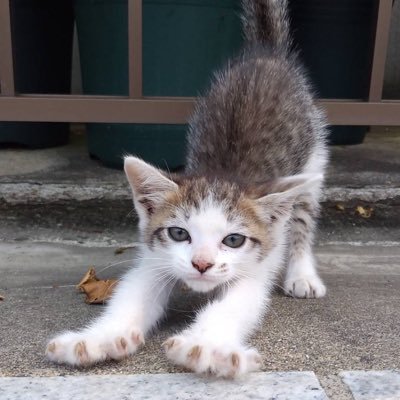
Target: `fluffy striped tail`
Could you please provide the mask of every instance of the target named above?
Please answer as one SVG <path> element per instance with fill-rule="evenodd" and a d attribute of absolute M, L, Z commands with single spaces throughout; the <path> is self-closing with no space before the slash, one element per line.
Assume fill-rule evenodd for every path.
<path fill-rule="evenodd" d="M 288 53 L 291 45 L 291 40 L 289 32 L 288 0 L 242 0 L 242 5 L 243 11 L 242 18 L 243 28 L 246 40 L 250 43 L 258 43 L 270 46 L 273 50 Z"/>

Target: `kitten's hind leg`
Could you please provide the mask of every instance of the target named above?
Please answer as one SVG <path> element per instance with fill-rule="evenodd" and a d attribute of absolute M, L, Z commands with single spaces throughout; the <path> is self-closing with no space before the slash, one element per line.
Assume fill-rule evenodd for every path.
<path fill-rule="evenodd" d="M 323 297 L 326 292 L 326 288 L 318 274 L 316 269 L 315 260 L 312 251 L 313 234 L 315 226 L 314 220 L 318 213 L 318 202 L 311 193 L 301 197 L 294 208 L 292 216 L 291 226 L 289 234 L 289 253 L 288 264 L 284 284 L 284 290 L 286 295 L 301 298 L 316 298 Z"/>

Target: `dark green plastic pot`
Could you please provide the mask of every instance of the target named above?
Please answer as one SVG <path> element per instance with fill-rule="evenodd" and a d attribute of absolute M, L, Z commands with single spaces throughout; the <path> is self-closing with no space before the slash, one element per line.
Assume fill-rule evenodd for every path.
<path fill-rule="evenodd" d="M 20 93 L 55 94 L 65 94 L 70 93 L 73 27 L 73 8 L 70 0 L 40 0 L 12 0 L 10 6 L 14 66 L 15 90 Z M 67 143 L 69 134 L 69 123 L 16 122 L 0 122 L 0 144 L 19 144 L 33 148 L 50 147 Z"/>
<path fill-rule="evenodd" d="M 242 38 L 239 15 L 240 0 L 143 0 L 143 92 L 145 96 L 196 96 L 208 86 L 212 71 L 221 66 L 228 57 L 236 53 L 241 46 Z M 75 11 L 81 60 L 83 91 L 88 94 L 128 95 L 128 17 L 126 0 L 75 0 Z M 174 169 L 183 165 L 185 145 L 186 125 L 122 124 L 88 124 L 88 148 L 91 155 L 100 159 L 108 166 L 121 167 L 123 154 L 135 154 L 163 168 Z"/>
<path fill-rule="evenodd" d="M 376 0 L 290 0 L 291 27 L 294 38 L 295 46 L 300 52 L 300 56 L 306 67 L 319 97 L 323 98 L 364 99 L 368 96 L 374 34 L 375 28 Z M 364 126 L 336 126 L 331 128 L 330 140 L 331 144 L 356 144 L 362 142 L 368 128 Z"/>

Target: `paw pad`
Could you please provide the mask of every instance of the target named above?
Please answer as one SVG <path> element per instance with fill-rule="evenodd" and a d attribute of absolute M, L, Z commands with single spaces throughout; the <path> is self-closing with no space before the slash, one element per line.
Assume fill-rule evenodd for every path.
<path fill-rule="evenodd" d="M 239 345 L 235 346 L 229 346 L 207 342 L 200 340 L 196 337 L 193 337 L 181 335 L 173 337 L 167 339 L 162 345 L 166 353 L 166 356 L 177 365 L 182 366 L 197 373 L 206 374 L 210 374 L 221 377 L 234 378 L 244 373 L 259 369 L 261 362 L 261 358 L 256 350 L 247 348 Z"/>
<path fill-rule="evenodd" d="M 240 364 L 240 359 L 238 354 L 236 353 L 232 353 L 231 356 L 231 360 L 232 366 L 236 369 L 238 369 Z"/>
<path fill-rule="evenodd" d="M 201 346 L 197 345 L 193 347 L 192 347 L 187 356 L 188 359 L 194 361 L 198 360 L 200 358 L 202 350 Z"/>
<path fill-rule="evenodd" d="M 118 350 L 124 352 L 125 352 L 126 348 L 127 348 L 128 344 L 125 338 L 121 337 L 117 339 L 116 340 L 116 345 Z"/>
<path fill-rule="evenodd" d="M 89 360 L 88 352 L 87 351 L 86 344 L 84 341 L 80 341 L 75 345 L 74 352 L 79 361 L 83 364 L 86 364 Z"/>
<path fill-rule="evenodd" d="M 325 286 L 321 280 L 317 275 L 312 276 L 301 277 L 294 279 L 289 279 L 284 283 L 285 293 L 289 296 L 299 298 L 319 298 L 324 296 L 326 292 Z"/>

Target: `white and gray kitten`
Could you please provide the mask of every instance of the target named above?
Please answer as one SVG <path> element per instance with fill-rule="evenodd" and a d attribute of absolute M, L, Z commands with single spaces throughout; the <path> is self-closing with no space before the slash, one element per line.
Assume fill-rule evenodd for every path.
<path fill-rule="evenodd" d="M 326 289 L 317 273 L 311 247 L 314 224 L 327 155 L 323 114 L 316 107 L 302 70 L 290 49 L 286 0 L 243 0 L 243 24 L 247 43 L 241 55 L 218 72 L 206 96 L 198 101 L 189 129 L 187 167 L 183 175 L 170 176 L 135 157 L 125 157 L 125 171 L 133 192 L 134 204 L 140 219 L 139 225 L 143 245 L 140 262 L 123 278 L 102 316 L 87 327 L 75 332 L 66 332 L 50 341 L 45 352 L 50 360 L 73 365 L 88 365 L 108 359 L 121 359 L 134 353 L 144 342 L 144 338 L 163 316 L 169 296 L 176 282 L 181 281 L 195 291 L 219 293 L 196 316 L 194 322 L 183 331 L 170 338 L 163 344 L 167 357 L 174 363 L 199 373 L 210 373 L 218 376 L 231 377 L 260 368 L 261 359 L 256 349 L 249 348 L 246 342 L 249 336 L 257 327 L 268 306 L 271 291 L 281 266 L 286 265 L 284 288 L 288 295 L 307 298 L 324 296 Z"/>

